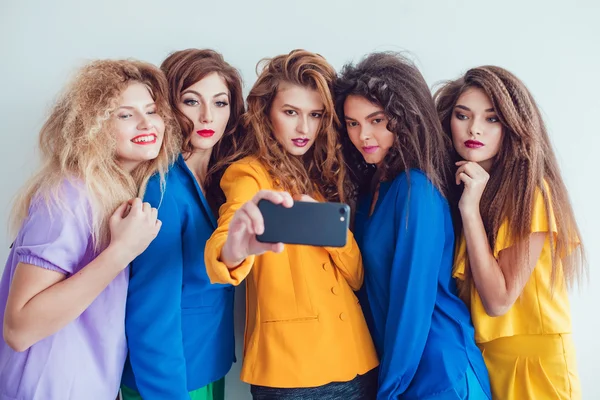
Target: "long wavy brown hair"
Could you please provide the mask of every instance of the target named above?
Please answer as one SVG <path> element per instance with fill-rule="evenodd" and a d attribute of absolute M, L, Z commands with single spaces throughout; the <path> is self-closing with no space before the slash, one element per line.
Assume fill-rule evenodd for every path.
<path fill-rule="evenodd" d="M 214 212 L 218 215 L 218 209 L 225 199 L 219 184 L 225 169 L 237 155 L 241 140 L 242 132 L 240 128 L 241 117 L 244 112 L 244 102 L 242 88 L 242 80 L 239 71 L 226 62 L 221 54 L 213 50 L 207 49 L 187 49 L 172 53 L 163 61 L 161 68 L 166 75 L 169 86 L 169 101 L 181 129 L 182 150 L 184 157 L 190 155 L 194 150 L 191 141 L 194 123 L 177 108 L 181 100 L 181 94 L 188 88 L 212 73 L 216 73 L 224 79 L 230 93 L 230 116 L 223 136 L 212 149 L 207 172 L 203 186 L 209 203 Z"/>
<path fill-rule="evenodd" d="M 487 94 L 502 125 L 504 133 L 500 151 L 496 157 L 490 172 L 490 177 L 480 203 L 480 211 L 490 245 L 494 249 L 500 225 L 507 221 L 511 243 L 515 243 L 518 253 L 523 255 L 523 259 L 513 265 L 526 265 L 529 252 L 527 239 L 531 233 L 531 227 L 534 197 L 537 190 L 541 191 L 547 209 L 552 209 L 558 232 L 556 236 L 549 235 L 552 251 L 552 284 L 561 273 L 569 285 L 583 276 L 586 270 L 584 249 L 582 245 L 576 246 L 581 237 L 565 185 L 543 120 L 536 102 L 524 84 L 510 72 L 497 66 L 483 66 L 468 70 L 465 75 L 455 80 L 444 83 L 434 95 L 438 113 L 445 133 L 451 138 L 451 121 L 453 110 L 460 95 L 470 88 L 479 88 Z M 470 282 L 471 276 L 468 266 L 468 258 L 465 254 L 466 276 Z M 521 271 L 514 270 L 509 274 L 516 279 L 521 276 Z M 454 160 L 460 160 L 458 154 L 454 152 Z M 455 223 L 460 227 L 460 218 Z M 551 216 L 548 212 L 549 225 Z"/>
<path fill-rule="evenodd" d="M 380 105 L 389 119 L 387 129 L 394 134 L 394 142 L 380 166 L 380 180 L 392 180 L 399 174 L 413 168 L 423 171 L 442 194 L 446 195 L 450 176 L 450 158 L 449 154 L 452 144 L 442 130 L 428 85 L 422 75 L 412 61 L 397 52 L 379 52 L 370 54 L 364 58 L 357 65 L 346 64 L 341 71 L 336 84 L 336 107 L 338 115 L 344 120 L 344 104 L 348 96 L 360 96 L 375 104 Z M 354 201 L 360 191 L 366 190 L 375 168 L 367 164 L 362 156 L 349 139 L 345 125 L 343 123 L 343 140 L 344 152 L 353 182 L 351 194 Z"/>
<path fill-rule="evenodd" d="M 91 229 L 94 243 L 97 248 L 108 243 L 110 236 L 107 221 L 119 204 L 133 197 L 142 197 L 148 180 L 154 173 L 159 172 L 164 185 L 164 174 L 179 152 L 178 128 L 167 99 L 167 82 L 163 74 L 157 67 L 144 62 L 129 60 L 100 60 L 92 62 L 81 69 L 59 98 L 39 134 L 39 145 L 42 161 L 42 167 L 25 186 L 17 198 L 11 215 L 13 229 L 18 230 L 27 216 L 32 199 L 39 196 L 47 204 L 54 202 L 69 212 L 68 206 L 61 201 L 62 195 L 59 191 L 64 180 L 75 180 L 83 183 L 92 208 L 93 225 Z M 143 83 L 148 88 L 157 106 L 157 113 L 164 119 L 165 129 L 163 141 L 157 158 L 142 163 L 130 174 L 119 165 L 116 155 L 116 137 L 113 126 L 113 114 L 118 107 L 121 93 L 133 82 Z"/>
<path fill-rule="evenodd" d="M 345 170 L 339 138 L 339 120 L 336 115 L 332 93 L 336 75 L 335 70 L 321 55 L 303 50 L 292 50 L 291 53 L 260 61 L 257 68 L 263 67 L 247 98 L 247 111 L 243 118 L 243 124 L 245 132 L 243 147 L 240 157 L 252 155 L 265 164 L 272 178 L 282 189 L 294 194 L 322 195 L 327 201 L 344 201 Z M 288 83 L 315 90 L 319 93 L 324 105 L 324 111 L 318 133 L 314 145 L 303 157 L 297 157 L 289 154 L 275 138 L 269 115 L 271 105 L 277 93 L 278 88 L 281 83 Z"/>

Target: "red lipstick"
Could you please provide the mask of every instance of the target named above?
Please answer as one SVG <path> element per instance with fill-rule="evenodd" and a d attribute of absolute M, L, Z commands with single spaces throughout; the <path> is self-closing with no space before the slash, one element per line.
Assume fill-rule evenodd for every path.
<path fill-rule="evenodd" d="M 472 149 L 476 149 L 480 148 L 484 146 L 484 144 L 478 141 L 474 140 L 468 140 L 464 142 L 464 143 L 466 147 Z"/>
<path fill-rule="evenodd" d="M 215 133 L 214 130 L 208 129 L 205 129 L 197 131 L 197 134 L 201 136 L 201 137 L 208 138 L 212 137 L 214 134 Z"/>

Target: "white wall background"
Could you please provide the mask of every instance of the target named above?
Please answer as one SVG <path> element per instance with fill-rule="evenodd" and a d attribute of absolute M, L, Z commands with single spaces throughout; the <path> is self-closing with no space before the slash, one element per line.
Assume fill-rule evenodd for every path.
<path fill-rule="evenodd" d="M 242 71 L 247 91 L 255 79 L 255 63 L 262 58 L 302 48 L 321 53 L 337 68 L 374 50 L 410 50 L 430 84 L 456 76 L 470 67 L 483 64 L 496 64 L 511 70 L 527 84 L 543 110 L 589 253 L 590 282 L 572 295 L 573 326 L 584 399 L 600 399 L 600 385 L 597 361 L 600 356 L 600 342 L 595 338 L 599 326 L 600 282 L 597 272 L 600 256 L 597 163 L 600 146 L 598 116 L 600 108 L 600 2 L 593 0 L 543 0 L 488 2 L 473 0 L 431 1 L 405 0 L 376 1 L 304 0 L 295 2 L 277 1 L 190 1 L 126 0 L 83 1 L 0 0 L 0 169 L 2 176 L 0 198 L 0 259 L 5 259 L 12 239 L 5 228 L 12 197 L 37 166 L 36 142 L 38 132 L 56 95 L 72 71 L 87 60 L 97 58 L 136 58 L 159 64 L 169 52 L 190 47 L 213 48 L 223 53 L 227 60 Z M 239 362 L 228 376 L 227 399 L 250 399 L 247 386 L 239 382 Z M 238 294 L 238 357 L 240 357 L 243 326 L 243 288 Z"/>

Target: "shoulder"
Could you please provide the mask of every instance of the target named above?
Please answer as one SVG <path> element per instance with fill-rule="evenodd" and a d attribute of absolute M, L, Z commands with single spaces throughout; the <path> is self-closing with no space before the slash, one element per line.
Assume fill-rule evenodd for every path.
<path fill-rule="evenodd" d="M 410 169 L 399 174 L 394 180 L 392 184 L 398 192 L 408 194 L 412 197 L 420 199 L 428 198 L 432 200 L 441 201 L 445 201 L 445 200 L 440 192 L 430 180 L 424 172 L 418 169 Z"/>
<path fill-rule="evenodd" d="M 226 170 L 223 176 L 223 181 L 228 181 L 238 179 L 243 176 L 250 176 L 260 181 L 270 180 L 268 171 L 264 164 L 255 157 L 253 156 L 248 156 L 231 164 Z"/>

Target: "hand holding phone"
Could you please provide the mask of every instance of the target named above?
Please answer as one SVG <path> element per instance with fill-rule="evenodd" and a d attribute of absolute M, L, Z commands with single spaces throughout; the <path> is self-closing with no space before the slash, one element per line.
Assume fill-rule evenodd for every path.
<path fill-rule="evenodd" d="M 264 233 L 257 235 L 257 241 L 265 243 L 280 243 L 304 245 L 335 247 L 342 247 L 346 245 L 350 215 L 350 209 L 348 205 L 342 203 L 326 202 L 317 202 L 305 195 L 301 197 L 304 201 L 295 201 L 292 207 L 286 207 L 264 200 L 259 201 L 258 206 L 264 220 Z"/>
<path fill-rule="evenodd" d="M 257 206 L 261 200 L 286 208 L 292 206 L 294 202 L 290 194 L 286 192 L 279 192 L 267 190 L 261 190 L 249 201 L 245 203 L 235 212 L 234 216 L 229 225 L 229 233 L 225 244 L 221 251 L 221 260 L 229 268 L 234 268 L 244 261 L 249 255 L 259 255 L 268 251 L 279 252 L 283 251 L 283 243 L 267 243 L 259 242 L 256 235 L 262 234 L 265 230 L 263 217 Z"/>

